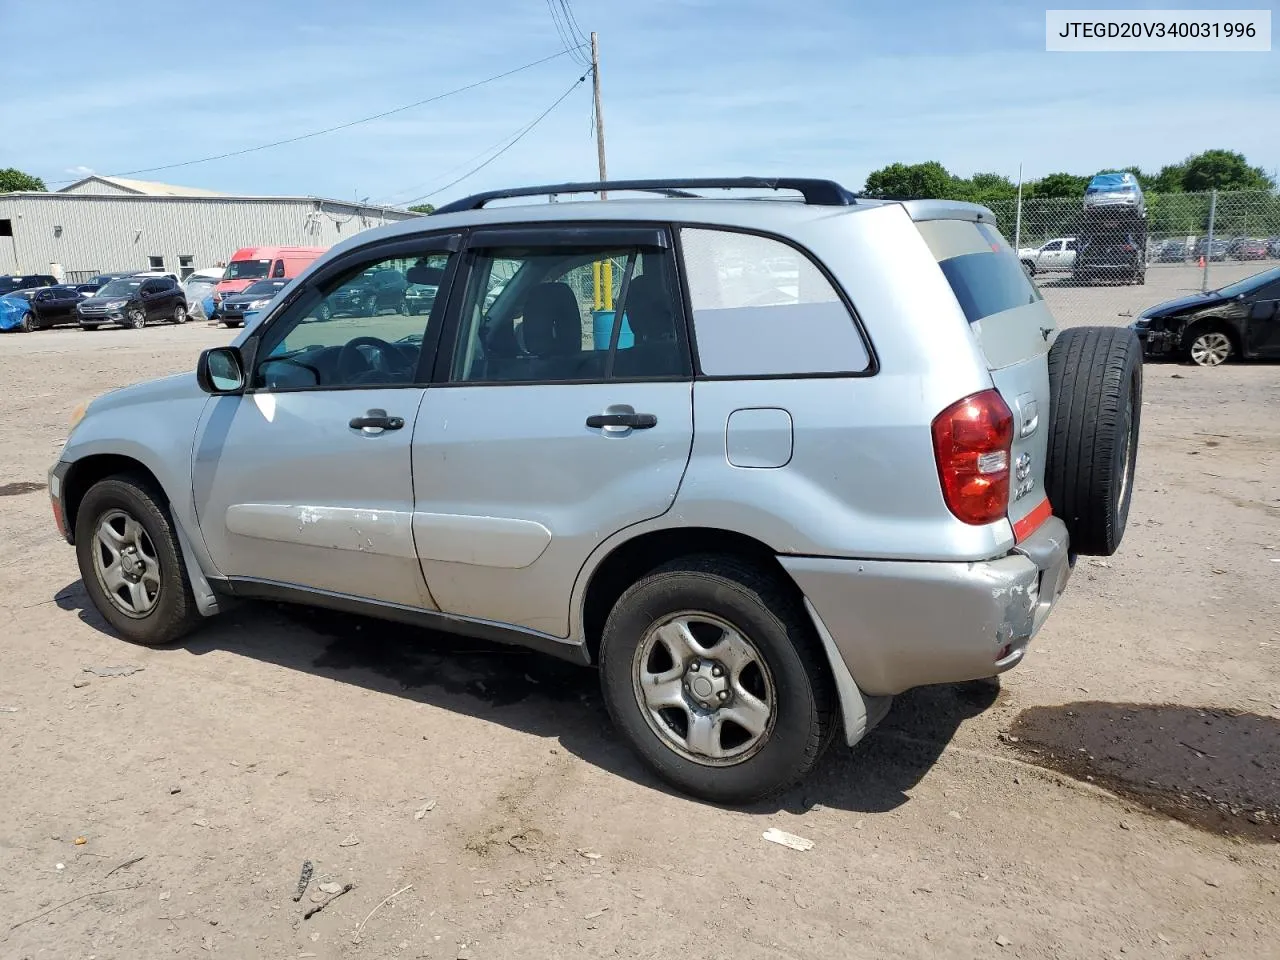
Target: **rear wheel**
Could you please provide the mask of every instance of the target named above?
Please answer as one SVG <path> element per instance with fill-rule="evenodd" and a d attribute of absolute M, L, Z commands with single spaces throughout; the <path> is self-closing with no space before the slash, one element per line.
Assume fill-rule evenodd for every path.
<path fill-rule="evenodd" d="M 1190 360 L 1197 365 L 1210 367 L 1222 365 L 1230 358 L 1234 351 L 1234 347 L 1230 337 L 1223 329 L 1213 326 L 1193 330 L 1188 340 L 1187 354 Z"/>
<path fill-rule="evenodd" d="M 746 803 L 777 793 L 803 777 L 816 763 L 834 733 L 836 695 L 804 607 L 768 573 L 728 556 L 685 557 L 662 566 L 628 589 L 616 603 L 605 625 L 600 654 L 601 683 L 611 718 L 639 756 L 661 779 L 694 796 L 717 803 Z"/>
<path fill-rule="evenodd" d="M 76 517 L 75 535 L 78 563 L 84 585 L 99 612 L 125 639 L 148 646 L 166 644 L 182 636 L 200 619 L 164 497 L 146 480 L 133 475 L 117 475 L 95 483 L 83 498 Z"/>
<path fill-rule="evenodd" d="M 184 324 L 188 318 L 188 313 L 186 305 L 180 303 L 175 306 L 172 319 L 175 324 Z"/>
<path fill-rule="evenodd" d="M 1132 495 L 1141 412 L 1143 374 L 1141 343 L 1129 328 L 1077 327 L 1060 332 L 1049 353 L 1051 415 L 1044 483 L 1053 511 L 1068 527 L 1071 549 L 1079 554 L 1109 556 L 1118 548 L 1125 530 Z"/>

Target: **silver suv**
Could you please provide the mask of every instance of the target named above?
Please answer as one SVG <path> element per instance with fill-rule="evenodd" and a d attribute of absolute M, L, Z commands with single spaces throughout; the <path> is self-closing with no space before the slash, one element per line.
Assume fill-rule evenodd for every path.
<path fill-rule="evenodd" d="M 195 371 L 105 394 L 81 411 L 48 482 L 54 511 L 97 609 L 129 641 L 168 644 L 236 598 L 270 598 L 354 611 L 529 647 L 598 668 L 614 723 L 657 775 L 701 799 L 741 803 L 779 791 L 806 774 L 838 731 L 853 745 L 884 715 L 892 696 L 913 686 L 993 677 L 1018 663 L 1066 584 L 1076 553 L 1113 553 L 1124 531 L 1133 481 L 1141 392 L 1140 344 L 1127 328 L 1058 328 L 986 208 L 944 201 L 866 202 L 830 181 L 731 179 L 566 184 L 479 194 L 421 218 L 363 232 L 314 262 L 233 345 L 204 351 Z M 340 310 L 369 272 L 394 271 L 433 296 Z M 611 200 L 491 205 L 494 200 L 603 191 Z"/>

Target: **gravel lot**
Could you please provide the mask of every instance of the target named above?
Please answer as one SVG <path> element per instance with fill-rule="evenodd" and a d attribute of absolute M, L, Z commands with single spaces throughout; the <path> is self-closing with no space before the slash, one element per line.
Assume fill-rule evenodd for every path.
<path fill-rule="evenodd" d="M 1280 929 L 1280 857 L 1274 840 L 1280 782 L 1280 366 L 1236 363 L 1213 371 L 1168 364 L 1148 366 L 1139 472 L 1129 534 L 1117 557 L 1080 565 L 1060 608 L 1001 690 L 935 687 L 901 696 L 883 725 L 854 751 L 835 747 L 811 782 L 774 803 L 749 810 L 721 810 L 669 794 L 646 775 L 608 728 L 593 673 L 535 656 L 365 621 L 250 604 L 211 623 L 174 650 L 136 649 L 108 635 L 82 590 L 73 553 L 55 534 L 43 483 L 74 405 L 112 387 L 192 367 L 199 348 L 228 340 L 231 332 L 202 324 L 89 334 L 73 329 L 1 337 L 0 612 L 0 955 L 7 958 L 290 957 L 806 957 L 1229 958 L 1274 956 Z M 1194 268 L 1160 268 L 1143 288 L 1042 286 L 1063 323 L 1106 322 L 1199 283 Z M 310 919 L 302 918 L 321 882 L 356 886 Z M 803 854 L 762 841 L 771 826 L 814 840 Z M 304 859 L 315 875 L 300 904 L 293 897 Z M 128 666 L 143 670 L 109 678 L 85 671 Z"/>

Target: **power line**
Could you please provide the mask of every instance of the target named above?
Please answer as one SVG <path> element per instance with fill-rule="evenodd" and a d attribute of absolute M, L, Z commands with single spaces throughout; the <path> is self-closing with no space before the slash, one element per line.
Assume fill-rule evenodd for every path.
<path fill-rule="evenodd" d="M 530 132 L 558 106 L 580 85 L 590 76 L 590 71 L 582 75 L 542 113 L 519 131 L 495 154 L 469 170 L 464 174 L 441 187 L 428 193 L 405 202 L 405 206 L 416 204 L 447 190 L 483 169 L 511 148 Z"/>
<path fill-rule="evenodd" d="M 585 44 L 589 42 L 589 38 L 579 25 L 572 8 L 571 0 L 558 0 L 560 6 L 569 24 L 575 40 L 581 44 Z"/>
<path fill-rule="evenodd" d="M 202 158 L 147 168 L 141 168 L 108 175 L 123 177 L 144 173 L 150 173 L 179 168 L 243 155 L 305 140 L 377 120 L 459 94 L 519 73 L 576 51 L 566 45 L 566 49 L 551 55 L 504 72 L 431 97 L 426 98 L 373 115 L 285 139 Z M 71 180 L 52 181 L 54 185 L 76 182 Z"/>
<path fill-rule="evenodd" d="M 572 21 L 572 15 L 562 0 L 546 0 L 547 7 L 558 35 L 567 52 L 571 53 L 575 61 L 584 67 L 589 65 L 589 61 L 581 52 L 581 48 L 586 40 L 576 29 L 576 21 Z"/>

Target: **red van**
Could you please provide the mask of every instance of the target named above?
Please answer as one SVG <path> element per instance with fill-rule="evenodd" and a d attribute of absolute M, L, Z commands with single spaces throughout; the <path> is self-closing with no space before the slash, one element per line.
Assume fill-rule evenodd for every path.
<path fill-rule="evenodd" d="M 216 303 L 220 303 L 223 296 L 241 291 L 257 280 L 271 278 L 294 278 L 329 248 L 326 247 L 278 246 L 244 247 L 235 252 L 228 263 L 222 279 L 215 286 L 213 294 Z"/>

